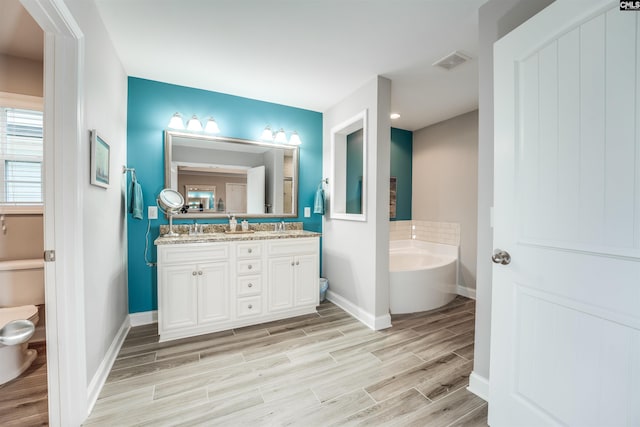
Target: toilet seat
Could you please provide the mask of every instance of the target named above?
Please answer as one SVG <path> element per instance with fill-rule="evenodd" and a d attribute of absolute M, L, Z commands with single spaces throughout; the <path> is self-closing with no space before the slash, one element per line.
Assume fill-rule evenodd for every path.
<path fill-rule="evenodd" d="M 25 305 L 27 306 L 10 307 L 4 308 L 0 308 L 0 329 L 8 323 L 14 320 L 29 320 L 36 324 L 38 319 L 38 308 L 34 305 Z"/>

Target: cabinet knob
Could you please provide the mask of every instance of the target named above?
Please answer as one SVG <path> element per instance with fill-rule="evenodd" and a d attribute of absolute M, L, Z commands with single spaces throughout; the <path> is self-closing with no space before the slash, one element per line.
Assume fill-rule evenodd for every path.
<path fill-rule="evenodd" d="M 253 308 L 252 304 L 249 304 L 248 307 L 248 309 L 252 309 Z"/>
<path fill-rule="evenodd" d="M 299 265 L 299 261 L 296 261 L 296 265 Z"/>
<path fill-rule="evenodd" d="M 252 253 L 252 248 L 249 248 L 248 251 L 248 253 Z"/>
<path fill-rule="evenodd" d="M 249 283 L 248 286 L 250 288 L 254 285 L 251 283 Z"/>
<path fill-rule="evenodd" d="M 198 271 L 198 275 L 202 275 L 204 273 L 202 271 Z"/>
<path fill-rule="evenodd" d="M 198 272 L 194 271 L 192 273 L 193 276 L 197 275 L 197 273 Z"/>
<path fill-rule="evenodd" d="M 248 269 L 251 270 L 252 269 L 252 265 L 248 265 Z"/>
<path fill-rule="evenodd" d="M 296 265 L 295 264 L 292 260 L 291 265 L 292 266 Z"/>

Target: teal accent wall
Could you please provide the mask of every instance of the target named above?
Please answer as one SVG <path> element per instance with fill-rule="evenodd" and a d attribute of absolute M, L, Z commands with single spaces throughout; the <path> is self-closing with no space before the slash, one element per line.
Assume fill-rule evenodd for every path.
<path fill-rule="evenodd" d="M 395 128 L 391 128 L 391 136 L 390 157 L 391 161 L 390 170 L 390 175 L 397 177 L 397 194 L 396 217 L 391 221 L 404 220 L 412 220 L 412 156 L 413 132 Z"/>
<path fill-rule="evenodd" d="M 346 175 L 346 208 L 345 212 L 349 214 L 362 214 L 362 210 L 363 164 L 363 152 L 364 130 L 360 129 L 346 136 L 346 162 L 347 166 Z"/>
<path fill-rule="evenodd" d="M 284 221 L 302 221 L 306 230 L 321 232 L 322 220 L 320 215 L 312 214 L 311 218 L 303 218 L 304 206 L 313 207 L 315 191 L 322 178 L 322 113 L 208 91 L 130 77 L 128 81 L 127 166 L 135 169 L 137 178 L 143 188 L 144 206 L 144 220 L 135 220 L 127 214 L 128 238 L 129 313 L 143 312 L 157 309 L 157 272 L 155 267 L 148 267 L 144 261 L 145 235 L 147 228 L 147 206 L 155 205 L 157 196 L 164 186 L 164 131 L 172 115 L 179 111 L 185 120 L 196 114 L 201 121 L 213 115 L 219 125 L 222 136 L 254 140 L 258 140 L 267 123 L 273 129 L 284 128 L 288 134 L 295 129 L 301 138 L 298 198 L 298 218 L 289 218 Z M 152 220 L 150 229 L 148 259 L 155 262 L 156 251 L 153 241 L 158 237 L 160 224 L 168 223 L 162 214 L 158 220 Z M 227 220 L 202 220 L 198 223 L 219 223 Z M 178 225 L 181 220 L 173 220 Z"/>

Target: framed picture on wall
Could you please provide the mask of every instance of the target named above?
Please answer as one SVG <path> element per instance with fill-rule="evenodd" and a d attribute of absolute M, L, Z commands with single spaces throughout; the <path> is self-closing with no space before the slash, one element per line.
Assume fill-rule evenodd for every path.
<path fill-rule="evenodd" d="M 90 132 L 91 145 L 90 152 L 90 181 L 92 185 L 98 186 L 104 188 L 108 188 L 110 177 L 110 147 L 108 143 L 98 135 L 97 131 L 95 129 Z"/>

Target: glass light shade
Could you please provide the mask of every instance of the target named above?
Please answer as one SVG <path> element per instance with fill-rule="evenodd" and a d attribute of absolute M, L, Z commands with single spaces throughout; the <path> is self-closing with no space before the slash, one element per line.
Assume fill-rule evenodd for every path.
<path fill-rule="evenodd" d="M 202 131 L 202 125 L 200 121 L 198 119 L 196 115 L 193 115 L 191 119 L 187 122 L 187 130 L 192 131 Z"/>
<path fill-rule="evenodd" d="M 220 132 L 220 130 L 216 121 L 211 117 L 212 118 L 209 118 L 206 124 L 204 131 L 207 133 L 216 134 Z"/>
<path fill-rule="evenodd" d="M 301 145 L 301 140 L 297 132 L 295 131 L 294 131 L 291 136 L 289 140 L 289 144 L 298 146 Z"/>
<path fill-rule="evenodd" d="M 184 123 L 181 114 L 177 112 L 171 117 L 168 127 L 172 129 L 180 129 L 180 130 L 184 129 Z"/>
<path fill-rule="evenodd" d="M 278 130 L 275 136 L 275 142 L 282 143 L 287 143 L 286 135 L 283 129 L 282 128 Z"/>
<path fill-rule="evenodd" d="M 273 141 L 274 136 L 271 130 L 270 126 L 266 126 L 262 133 L 261 138 L 263 140 L 269 141 Z"/>

